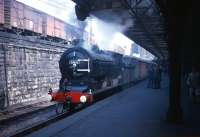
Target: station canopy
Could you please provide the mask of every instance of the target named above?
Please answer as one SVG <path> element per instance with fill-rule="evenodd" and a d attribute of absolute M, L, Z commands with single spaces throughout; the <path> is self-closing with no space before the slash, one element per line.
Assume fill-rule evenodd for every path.
<path fill-rule="evenodd" d="M 161 11 L 160 6 L 154 1 L 156 0 L 100 0 L 84 0 L 91 6 L 91 10 L 90 14 L 91 14 L 103 20 L 110 21 L 116 21 L 122 25 L 126 26 L 126 28 L 123 33 L 128 37 L 144 48 L 149 51 L 157 57 L 161 59 L 168 59 L 167 38 L 167 33 L 166 33 L 164 16 Z M 79 1 L 78 0 L 74 0 L 74 2 L 78 3 Z"/>

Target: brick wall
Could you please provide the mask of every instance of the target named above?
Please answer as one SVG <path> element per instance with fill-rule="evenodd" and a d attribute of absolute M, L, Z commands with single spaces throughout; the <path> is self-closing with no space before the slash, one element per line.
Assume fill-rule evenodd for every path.
<path fill-rule="evenodd" d="M 32 101 L 45 98 L 50 87 L 51 87 L 55 90 L 58 89 L 59 79 L 60 81 L 60 75 L 58 63 L 60 56 L 64 50 L 66 50 L 67 45 L 60 44 L 42 40 L 37 39 L 32 37 L 27 38 L 20 37 L 12 34 L 4 33 L 5 34 L 0 33 L 0 41 L 2 48 L 0 48 L 0 72 L 1 74 L 0 79 L 2 79 L 0 82 L 1 86 L 0 87 L 0 96 L 2 96 L 1 93 L 5 93 L 8 97 L 9 103 L 10 106 L 16 104 Z M 0 102 L 5 102 L 5 98 L 0 98 Z M 6 81 L 7 78 L 7 83 Z"/>

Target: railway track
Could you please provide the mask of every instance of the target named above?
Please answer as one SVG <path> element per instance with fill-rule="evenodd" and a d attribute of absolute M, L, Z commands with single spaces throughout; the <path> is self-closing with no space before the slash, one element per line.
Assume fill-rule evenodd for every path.
<path fill-rule="evenodd" d="M 49 125 L 55 122 L 63 119 L 80 111 L 89 106 L 91 105 L 84 105 L 82 106 L 77 106 L 74 110 L 70 111 L 67 111 L 61 114 L 58 114 L 46 120 L 40 122 L 36 124 L 34 124 L 26 128 L 24 128 L 8 136 L 11 137 L 22 137 L 27 135 L 33 132 Z M 122 91 L 123 90 L 118 90 L 119 87 L 115 87 L 117 88 L 112 88 L 105 91 L 101 93 L 97 93 L 99 94 L 94 95 L 94 99 L 95 99 L 93 103 L 93 104 L 99 101 L 104 99 L 105 98 L 114 94 Z M 56 105 L 53 106 L 56 107 Z"/>
<path fill-rule="evenodd" d="M 53 123 L 67 117 L 68 116 L 69 116 L 85 108 L 86 106 L 78 108 L 74 109 L 76 110 L 70 111 L 68 113 L 68 111 L 61 114 L 56 115 L 56 116 L 46 120 L 47 121 L 42 121 L 39 123 L 33 125 L 24 129 L 20 130 L 17 132 L 9 136 L 10 137 L 22 137 L 35 131 L 40 129 Z"/>
<path fill-rule="evenodd" d="M 9 137 L 22 137 L 27 135 L 42 128 L 47 126 L 58 121 L 63 119 L 80 111 L 89 106 L 91 105 L 85 105 L 83 106 L 79 106 L 75 108 L 75 109 L 71 111 L 67 111 L 61 114 L 58 114 L 46 120 L 40 122 L 36 124 L 34 124 L 26 128 L 24 128 L 8 136 Z M 103 92 L 99 93 L 95 95 L 94 96 L 94 100 L 93 104 L 94 104 L 101 100 L 105 99 L 105 98 L 117 93 L 121 92 L 125 88 L 131 87 L 132 86 L 139 82 L 138 80 L 137 82 L 133 82 L 129 84 L 124 85 L 119 87 L 111 88 L 108 89 Z M 54 106 L 56 107 L 55 104 Z"/>

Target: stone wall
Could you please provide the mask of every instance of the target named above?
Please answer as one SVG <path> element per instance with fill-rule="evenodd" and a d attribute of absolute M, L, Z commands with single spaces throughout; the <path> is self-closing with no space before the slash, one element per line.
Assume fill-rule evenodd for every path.
<path fill-rule="evenodd" d="M 1 43 L 0 52 L 0 75 L 1 73 L 0 80 L 1 78 L 0 85 L 0 98 L 0 103 L 6 104 L 7 101 L 10 106 L 16 104 L 29 102 L 34 101 L 40 99 L 45 99 L 46 96 L 50 87 L 55 90 L 59 88 L 58 87 L 60 76 L 58 61 L 63 51 L 67 49 L 67 45 L 56 43 L 51 42 L 43 40 L 33 37 L 27 37 L 17 36 L 13 34 L 4 33 L 0 33 L 0 45 Z M 0 105 L 0 108 L 2 108 L 2 105 Z M 8 101 L 5 99 L 8 98 Z"/>

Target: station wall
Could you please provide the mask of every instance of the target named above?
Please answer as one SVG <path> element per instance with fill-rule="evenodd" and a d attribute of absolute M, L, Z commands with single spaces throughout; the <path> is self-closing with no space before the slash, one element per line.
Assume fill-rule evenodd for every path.
<path fill-rule="evenodd" d="M 59 67 L 58 63 L 60 56 L 64 50 L 66 50 L 68 46 L 63 44 L 55 43 L 43 40 L 38 39 L 33 37 L 25 37 L 7 33 L 3 32 L 0 32 L 0 92 L 0 107 L 1 109 L 5 107 L 11 106 L 16 104 L 30 102 L 28 101 L 45 100 L 47 94 L 50 87 L 54 90 L 58 88 L 59 81 L 60 77 Z"/>

